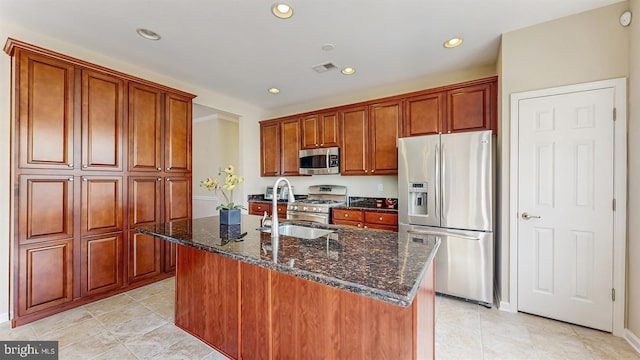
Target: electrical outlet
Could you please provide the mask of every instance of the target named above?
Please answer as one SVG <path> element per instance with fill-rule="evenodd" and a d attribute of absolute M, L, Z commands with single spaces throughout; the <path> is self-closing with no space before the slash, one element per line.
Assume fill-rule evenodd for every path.
<path fill-rule="evenodd" d="M 384 184 L 380 183 L 378 185 L 378 191 L 380 192 L 384 191 L 383 185 Z"/>

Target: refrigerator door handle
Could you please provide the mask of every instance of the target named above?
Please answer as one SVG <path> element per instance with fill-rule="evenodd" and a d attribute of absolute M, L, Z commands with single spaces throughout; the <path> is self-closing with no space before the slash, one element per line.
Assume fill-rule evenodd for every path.
<path fill-rule="evenodd" d="M 406 232 L 419 235 L 424 235 L 447 236 L 451 236 L 468 240 L 473 240 L 480 241 L 480 238 L 466 235 L 453 232 L 447 232 L 429 231 L 409 230 Z"/>
<path fill-rule="evenodd" d="M 441 187 L 437 190 L 440 191 L 441 204 L 440 206 L 441 214 L 441 224 L 444 225 L 445 217 L 445 207 L 446 201 L 445 197 L 446 175 L 445 147 L 444 144 L 441 144 L 441 163 L 442 161 L 441 170 L 442 174 L 441 183 Z"/>
<path fill-rule="evenodd" d="M 440 191 L 440 161 L 439 146 L 437 143 L 435 146 L 435 185 L 432 191 L 434 193 L 435 207 L 435 218 L 438 219 L 438 223 L 440 223 L 440 208 L 439 197 L 438 195 Z"/>

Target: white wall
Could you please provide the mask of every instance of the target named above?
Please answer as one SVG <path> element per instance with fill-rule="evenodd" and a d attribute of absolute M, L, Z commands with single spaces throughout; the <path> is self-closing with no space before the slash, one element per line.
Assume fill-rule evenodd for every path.
<path fill-rule="evenodd" d="M 140 66 L 124 63 L 116 59 L 78 47 L 60 40 L 51 38 L 43 34 L 32 32 L 12 23 L 0 22 L 0 43 L 4 44 L 5 40 L 10 37 L 116 70 L 198 95 L 196 99 L 199 104 L 222 110 L 231 114 L 237 114 L 240 119 L 239 134 L 248 134 L 240 136 L 238 171 L 246 176 L 246 187 L 238 192 L 241 199 L 246 199 L 247 189 L 259 189 L 259 162 L 255 145 L 259 139 L 256 123 L 266 117 L 263 109 L 225 95 L 207 90 L 148 70 Z M 1 53 L 0 60 L 0 188 L 5 190 L 0 192 L 0 229 L 9 229 L 10 217 L 12 213 L 9 201 L 9 194 L 11 190 L 9 153 L 10 149 L 9 137 L 10 131 L 10 57 Z M 0 231 L 0 322 L 7 320 L 10 305 L 8 296 L 9 280 L 9 250 L 11 235 L 6 231 Z"/>
<path fill-rule="evenodd" d="M 239 128 L 238 121 L 222 119 L 217 116 L 200 119 L 194 119 L 193 128 L 192 150 L 193 168 L 192 174 L 193 190 L 193 218 L 198 218 L 217 215 L 216 206 L 220 203 L 226 203 L 224 197 L 219 193 L 209 191 L 199 185 L 200 181 L 208 177 L 217 178 L 220 182 L 224 182 L 224 176 L 218 174 L 219 169 L 223 169 L 229 165 L 238 166 L 239 162 Z M 238 203 L 243 201 L 240 191 L 234 191 L 232 202 Z"/>
<path fill-rule="evenodd" d="M 500 231 L 502 235 L 500 267 L 501 295 L 502 301 L 509 302 L 509 228 L 507 212 L 509 208 L 509 189 L 510 105 L 509 96 L 513 93 L 538 89 L 629 76 L 629 28 L 624 28 L 619 25 L 619 16 L 628 6 L 627 1 L 507 33 L 502 35 L 500 66 L 501 109 L 500 132 L 500 161 L 501 165 L 500 186 L 501 197 L 500 202 L 502 209 Z M 640 298 L 635 298 L 635 306 L 640 306 Z M 629 144 L 634 142 L 630 137 Z M 636 283 L 640 278 L 635 278 Z"/>
<path fill-rule="evenodd" d="M 628 248 L 627 299 L 627 329 L 635 336 L 637 348 L 640 352 L 640 224 L 638 220 L 640 216 L 640 178 L 640 0 L 630 0 L 630 7 L 635 17 L 630 28 L 630 77 L 628 137 L 628 182 L 629 186 L 628 203 Z"/>

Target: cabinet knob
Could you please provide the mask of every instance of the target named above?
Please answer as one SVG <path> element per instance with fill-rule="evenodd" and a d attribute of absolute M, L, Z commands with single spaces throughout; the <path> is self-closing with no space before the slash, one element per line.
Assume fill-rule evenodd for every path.
<path fill-rule="evenodd" d="M 69 177 L 67 180 L 70 182 L 73 182 L 74 180 L 74 178 L 73 177 Z"/>
<path fill-rule="evenodd" d="M 73 168 L 74 164 L 73 166 L 73 163 L 68 163 L 68 167 Z"/>
<path fill-rule="evenodd" d="M 379 217 L 379 220 L 382 221 L 383 219 L 383 217 Z"/>
<path fill-rule="evenodd" d="M 372 173 L 376 172 L 374 171 L 376 170 L 372 170 Z"/>
<path fill-rule="evenodd" d="M 345 212 L 344 217 L 348 217 L 348 213 L 347 215 Z"/>
<path fill-rule="evenodd" d="M 83 164 L 82 167 L 83 168 L 88 168 L 88 165 L 87 164 Z"/>
<path fill-rule="evenodd" d="M 161 176 L 160 178 L 159 176 L 156 180 L 157 182 L 158 180 L 158 182 L 162 180 Z"/>
<path fill-rule="evenodd" d="M 365 170 L 365 173 L 368 173 L 368 170 Z"/>
<path fill-rule="evenodd" d="M 167 167 L 166 170 L 169 171 L 171 170 L 171 167 Z"/>
<path fill-rule="evenodd" d="M 84 177 L 81 179 L 86 182 L 87 180 L 88 182 L 88 178 Z"/>
<path fill-rule="evenodd" d="M 368 228 L 365 224 L 364 228 L 367 229 Z"/>
<path fill-rule="evenodd" d="M 362 226 L 359 222 L 357 226 L 357 227 L 361 227 Z"/>
<path fill-rule="evenodd" d="M 161 171 L 162 169 L 163 168 L 159 167 L 158 166 L 157 171 Z"/>

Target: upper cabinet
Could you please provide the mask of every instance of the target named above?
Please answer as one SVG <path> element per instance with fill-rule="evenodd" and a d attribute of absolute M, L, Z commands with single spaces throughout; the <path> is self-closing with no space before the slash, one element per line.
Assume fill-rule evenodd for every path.
<path fill-rule="evenodd" d="M 338 146 L 340 151 L 341 175 L 378 175 L 397 174 L 397 138 L 405 137 L 468 131 L 492 130 L 497 134 L 497 76 L 379 99 L 260 122 L 261 140 L 261 176 L 298 175 L 297 150 L 293 142 L 299 138 L 299 149 L 309 149 Z"/>
<path fill-rule="evenodd" d="M 128 89 L 129 104 L 129 171 L 153 171 L 158 172 L 162 171 L 162 154 L 161 150 L 162 128 L 162 94 L 160 89 L 153 87 L 131 82 Z"/>
<path fill-rule="evenodd" d="M 190 98 L 174 94 L 167 93 L 165 99 L 165 170 L 169 172 L 187 172 L 191 171 L 191 135 L 192 113 L 192 102 Z"/>
<path fill-rule="evenodd" d="M 32 53 L 21 49 L 16 49 L 14 61 L 15 70 L 16 96 L 16 123 L 19 148 L 19 168 L 71 169 L 74 167 L 74 123 L 75 69 L 73 65 L 66 62 Z"/>
<path fill-rule="evenodd" d="M 299 153 L 301 142 L 300 122 L 298 118 L 287 118 L 283 119 L 263 122 L 260 123 L 261 155 L 261 176 L 295 176 L 299 175 Z"/>
<path fill-rule="evenodd" d="M 495 103 L 491 104 L 494 96 L 494 91 L 495 85 L 491 82 L 477 85 L 465 87 L 453 90 L 447 91 L 447 112 L 446 121 L 448 133 L 457 132 L 487 130 L 492 128 L 493 118 L 495 110 Z"/>
<path fill-rule="evenodd" d="M 300 119 L 301 134 L 301 149 L 308 149 L 338 146 L 338 116 L 336 111 L 310 115 Z"/>

